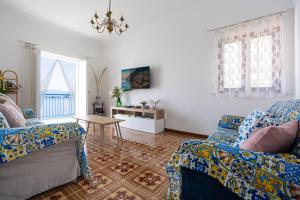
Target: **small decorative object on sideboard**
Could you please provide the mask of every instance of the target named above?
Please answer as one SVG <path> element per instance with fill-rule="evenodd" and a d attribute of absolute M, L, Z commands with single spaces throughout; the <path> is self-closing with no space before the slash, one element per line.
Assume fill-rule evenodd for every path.
<path fill-rule="evenodd" d="M 156 110 L 157 108 L 157 106 L 161 100 L 159 99 L 155 100 L 151 100 L 148 102 L 152 105 L 152 109 Z"/>
<path fill-rule="evenodd" d="M 145 100 L 143 100 L 139 103 L 143 106 L 140 108 L 145 109 L 146 109 L 147 105 L 146 107 L 147 103 L 147 101 Z M 142 112 L 142 117 L 145 117 L 145 112 Z"/>
<path fill-rule="evenodd" d="M 147 104 L 147 101 L 145 100 L 143 100 L 139 103 L 141 104 L 143 109 L 145 109 Z"/>
<path fill-rule="evenodd" d="M 116 98 L 116 106 L 118 107 L 122 107 L 122 103 L 121 98 L 123 95 L 125 91 L 125 90 L 122 89 L 116 86 L 111 92 L 110 90 L 110 94 L 112 98 Z"/>

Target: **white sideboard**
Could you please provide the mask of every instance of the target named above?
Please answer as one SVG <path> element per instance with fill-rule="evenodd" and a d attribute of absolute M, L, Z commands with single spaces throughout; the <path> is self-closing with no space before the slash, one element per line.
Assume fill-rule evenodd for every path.
<path fill-rule="evenodd" d="M 165 123 L 164 114 L 164 110 L 160 109 L 155 110 L 153 109 L 130 108 L 120 107 L 112 107 L 111 109 L 112 117 L 124 120 L 124 121 L 120 123 L 120 126 L 126 128 L 132 129 L 149 133 L 156 134 L 164 131 Z"/>

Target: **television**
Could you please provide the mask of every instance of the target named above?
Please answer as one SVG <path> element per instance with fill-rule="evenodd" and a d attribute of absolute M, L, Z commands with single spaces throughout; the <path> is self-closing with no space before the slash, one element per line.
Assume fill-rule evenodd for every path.
<path fill-rule="evenodd" d="M 150 66 L 147 66 L 143 67 L 133 68 L 127 69 L 123 69 L 121 73 L 122 73 L 122 86 L 121 84 L 122 89 L 126 90 L 137 89 L 146 89 L 150 88 Z"/>

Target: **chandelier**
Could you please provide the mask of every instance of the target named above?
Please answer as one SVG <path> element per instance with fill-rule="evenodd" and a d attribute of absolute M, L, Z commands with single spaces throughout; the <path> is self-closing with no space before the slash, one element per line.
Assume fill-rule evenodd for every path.
<path fill-rule="evenodd" d="M 107 29 L 110 34 L 111 34 L 114 30 L 117 35 L 120 35 L 128 29 L 129 27 L 126 21 L 126 23 L 125 24 L 125 19 L 122 15 L 121 18 L 120 16 L 119 23 L 116 19 L 112 18 L 111 4 L 111 0 L 109 0 L 109 8 L 106 14 L 106 17 L 101 21 L 103 22 L 98 22 L 101 20 L 96 12 L 94 16 L 93 16 L 90 22 L 92 25 L 97 31 L 97 32 L 102 33 Z"/>

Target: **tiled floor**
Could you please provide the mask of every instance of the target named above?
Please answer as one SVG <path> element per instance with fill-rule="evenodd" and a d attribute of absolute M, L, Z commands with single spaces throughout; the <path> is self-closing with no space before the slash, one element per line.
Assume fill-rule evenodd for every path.
<path fill-rule="evenodd" d="M 171 154 L 175 151 L 183 140 L 191 137 L 178 134 L 165 132 L 160 134 L 154 135 L 126 129 L 122 129 L 123 141 L 119 141 L 114 135 L 113 129 L 109 127 L 105 129 L 105 138 L 104 145 L 99 152 L 98 146 L 99 142 L 99 136 L 96 127 L 96 135 L 91 125 L 89 134 L 87 147 L 89 164 L 92 170 L 93 176 L 91 181 L 86 181 L 79 179 L 76 181 L 53 189 L 31 199 L 63 200 L 68 199 L 72 200 L 79 199 L 100 200 L 104 199 L 109 200 L 160 200 L 165 199 L 168 185 L 167 175 L 165 170 L 165 166 L 169 159 Z"/>

